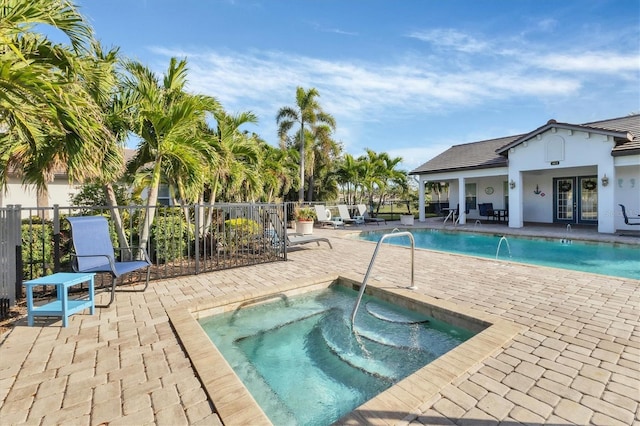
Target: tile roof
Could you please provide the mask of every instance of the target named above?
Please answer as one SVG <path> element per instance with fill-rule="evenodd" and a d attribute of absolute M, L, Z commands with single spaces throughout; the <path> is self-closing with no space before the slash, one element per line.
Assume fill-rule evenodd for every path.
<path fill-rule="evenodd" d="M 452 171 L 502 167 L 506 167 L 508 162 L 506 153 L 510 147 L 518 144 L 551 127 L 560 127 L 580 129 L 590 129 L 595 132 L 611 133 L 616 139 L 617 143 L 612 152 L 612 156 L 640 154 L 640 114 L 617 118 L 587 123 L 580 125 L 565 123 L 558 123 L 553 120 L 529 133 L 451 146 L 452 147 L 413 170 L 408 174 L 428 174 Z"/>
<path fill-rule="evenodd" d="M 55 167 L 53 171 L 53 175 L 57 177 L 67 177 L 67 169 L 65 165 L 60 165 Z M 134 149 L 127 148 L 123 148 L 124 164 L 130 161 L 135 155 L 137 151 Z M 12 176 L 20 175 L 19 170 L 14 169 L 10 169 L 8 173 Z"/>
<path fill-rule="evenodd" d="M 461 170 L 486 168 L 507 167 L 507 157 L 496 153 L 501 148 L 509 144 L 521 136 L 519 135 L 501 138 L 488 140 L 453 146 L 447 150 L 410 172 L 410 174 L 419 174 Z"/>

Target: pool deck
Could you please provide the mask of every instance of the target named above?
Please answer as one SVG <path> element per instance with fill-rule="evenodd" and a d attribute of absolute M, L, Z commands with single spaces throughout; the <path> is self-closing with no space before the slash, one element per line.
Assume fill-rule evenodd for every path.
<path fill-rule="evenodd" d="M 522 331 L 483 360 L 442 388 L 413 412 L 392 412 L 384 407 L 368 407 L 366 422 L 373 424 L 473 424 L 588 424 L 627 425 L 640 423 L 640 281 L 421 250 L 415 250 L 415 281 L 421 294 L 509 320 L 522 327 Z M 0 424 L 145 425 L 222 424 L 170 323 L 167 311 L 189 301 L 253 291 L 257 292 L 306 277 L 332 273 L 364 276 L 376 244 L 347 237 L 352 231 L 401 228 L 397 222 L 385 226 L 353 226 L 335 230 L 315 228 L 314 233 L 331 238 L 332 246 L 311 244 L 290 250 L 289 261 L 153 282 L 145 293 L 118 293 L 111 308 L 70 316 L 68 328 L 61 328 L 61 320 L 51 320 L 27 327 L 26 318 L 0 337 Z M 380 251 L 371 279 L 397 286 L 409 285 L 409 249 L 386 244 Z M 482 224 L 476 231 L 566 238 L 566 229 L 548 226 L 530 226 L 514 231 L 504 225 Z M 598 235 L 591 228 L 573 228 L 569 238 L 640 244 L 640 234 L 624 233 L 632 236 Z M 441 218 L 407 228 L 443 227 Z M 97 304 L 109 296 L 105 293 L 97 295 Z M 462 228 L 473 229 L 474 223 Z"/>

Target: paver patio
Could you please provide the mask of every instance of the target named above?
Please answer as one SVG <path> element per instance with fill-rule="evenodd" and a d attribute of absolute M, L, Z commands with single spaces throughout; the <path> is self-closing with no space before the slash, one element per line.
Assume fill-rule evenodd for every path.
<path fill-rule="evenodd" d="M 525 327 L 523 332 L 423 404 L 417 413 L 387 413 L 383 407 L 369 417 L 370 423 L 437 424 L 589 424 L 626 425 L 640 423 L 640 280 L 625 279 L 427 251 L 415 250 L 417 291 L 507 319 Z M 165 310 L 190 300 L 273 286 L 286 281 L 333 272 L 365 275 L 375 244 L 346 238 L 350 230 L 315 229 L 317 233 L 331 238 L 334 249 L 312 245 L 290 252 L 288 262 L 254 266 L 151 283 L 146 293 L 119 293 L 110 309 L 97 309 L 96 315 L 78 314 L 69 318 L 69 327 L 62 329 L 60 320 L 36 323 L 35 327 L 26 327 L 26 319 L 0 338 L 0 424 L 76 424 L 80 425 L 195 424 L 221 424 L 174 332 Z M 406 286 L 409 281 L 409 249 L 384 245 L 379 255 L 371 278 L 394 285 Z M 109 295 L 99 294 L 97 303 Z"/>

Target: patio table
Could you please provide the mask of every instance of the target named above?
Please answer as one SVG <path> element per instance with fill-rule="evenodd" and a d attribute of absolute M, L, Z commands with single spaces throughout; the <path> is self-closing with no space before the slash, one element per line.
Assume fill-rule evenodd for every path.
<path fill-rule="evenodd" d="M 68 326 L 68 317 L 89 307 L 91 316 L 95 313 L 94 294 L 94 279 L 95 273 L 54 273 L 54 274 L 27 281 L 22 284 L 26 286 L 27 294 L 28 326 L 33 326 L 35 316 L 58 316 L 62 317 L 63 328 Z M 34 306 L 33 301 L 33 287 L 40 285 L 56 285 L 57 297 L 55 301 L 39 306 Z M 89 282 L 89 292 L 88 299 L 68 299 L 68 290 L 71 286 L 83 283 Z"/>

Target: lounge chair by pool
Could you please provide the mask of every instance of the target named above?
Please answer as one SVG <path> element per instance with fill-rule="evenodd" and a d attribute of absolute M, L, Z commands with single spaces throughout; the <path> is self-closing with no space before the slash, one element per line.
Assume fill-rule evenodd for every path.
<path fill-rule="evenodd" d="M 288 232 L 287 237 L 287 247 L 291 246 L 302 245 L 315 242 L 319 246 L 321 242 L 326 242 L 332 250 L 332 245 L 328 238 L 311 235 L 303 235 L 294 233 L 290 234 Z"/>
<path fill-rule="evenodd" d="M 361 216 L 355 216 L 352 218 L 350 214 L 346 205 L 338 205 L 337 207 L 340 215 L 340 219 L 345 223 L 365 224 L 365 219 Z"/>
<path fill-rule="evenodd" d="M 316 204 L 314 206 L 316 213 L 316 222 L 322 226 L 329 225 L 333 227 L 334 229 L 340 226 L 344 226 L 344 222 L 338 218 L 332 218 L 330 210 L 323 205 Z"/>
<path fill-rule="evenodd" d="M 368 215 L 366 206 L 363 204 L 358 204 L 357 206 L 359 213 L 360 216 L 364 219 L 365 223 L 368 222 L 376 223 L 378 225 L 381 223 L 386 224 L 386 220 L 383 218 L 372 217 Z"/>

